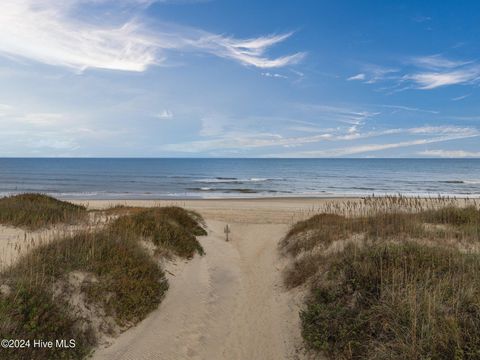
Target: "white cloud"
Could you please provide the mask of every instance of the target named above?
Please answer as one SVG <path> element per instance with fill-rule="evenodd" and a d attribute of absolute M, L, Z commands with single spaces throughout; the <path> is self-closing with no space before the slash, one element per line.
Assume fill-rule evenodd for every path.
<path fill-rule="evenodd" d="M 449 126 L 424 126 L 422 127 L 417 127 L 409 129 L 408 132 L 412 134 L 417 134 L 440 135 L 450 135 L 454 136 L 458 135 L 465 136 L 480 136 L 480 131 L 475 128 L 471 127 Z"/>
<path fill-rule="evenodd" d="M 46 148 L 56 150 L 64 150 L 73 151 L 79 148 L 78 144 L 72 139 L 49 139 L 46 138 L 38 140 L 31 140 L 27 142 L 27 146 L 34 149 L 39 149 Z"/>
<path fill-rule="evenodd" d="M 453 101 L 459 101 L 464 99 L 470 96 L 472 94 L 467 94 L 459 96 L 458 96 L 451 99 Z"/>
<path fill-rule="evenodd" d="M 395 68 L 380 66 L 378 65 L 366 64 L 362 66 L 363 72 L 357 74 L 351 77 L 347 78 L 347 81 L 362 81 L 368 84 L 373 84 L 382 81 L 390 79 L 397 79 L 398 75 L 396 74 L 399 70 Z"/>
<path fill-rule="evenodd" d="M 56 113 L 45 107 L 30 106 L 23 101 L 21 105 L 10 106 L 6 114 L 0 114 L 0 153 L 16 156 L 70 156 L 77 155 L 88 156 L 90 150 L 96 146 L 113 146 L 110 144 L 120 144 L 123 148 L 132 138 L 132 130 L 124 128 L 117 123 L 110 127 L 108 123 L 103 123 L 93 116 L 76 111 L 69 113 Z"/>
<path fill-rule="evenodd" d="M 360 74 L 365 74 L 364 79 L 352 77 L 348 79 L 357 80 L 361 80 L 370 84 L 379 82 L 392 83 L 381 89 L 395 92 L 411 89 L 431 90 L 447 86 L 460 84 L 464 85 L 471 84 L 477 84 L 480 80 L 480 62 L 468 60 L 449 59 L 436 53 L 435 55 L 412 57 L 408 59 L 402 64 L 409 66 L 402 70 L 373 65 L 367 65 L 363 66 L 364 72 Z"/>
<path fill-rule="evenodd" d="M 224 134 L 225 129 L 228 125 L 228 121 L 224 116 L 216 114 L 212 114 L 205 116 L 201 119 L 201 128 L 199 132 L 199 136 L 208 137 L 219 136 Z"/>
<path fill-rule="evenodd" d="M 160 119 L 165 120 L 172 119 L 174 115 L 173 116 L 173 112 L 167 109 L 164 109 L 164 110 L 154 116 Z"/>
<path fill-rule="evenodd" d="M 432 18 L 428 16 L 421 15 L 417 15 L 413 17 L 412 20 L 418 23 L 422 23 L 427 22 L 432 20 Z"/>
<path fill-rule="evenodd" d="M 438 54 L 433 55 L 416 57 L 412 58 L 412 63 L 419 67 L 422 67 L 436 69 L 451 69 L 455 68 L 471 63 L 471 61 L 453 60 L 448 59 Z"/>
<path fill-rule="evenodd" d="M 0 104 L 0 117 L 7 115 L 12 109 L 13 108 L 9 105 L 5 104 Z"/>
<path fill-rule="evenodd" d="M 153 64 L 156 60 L 153 40 L 139 34 L 139 26 L 134 22 L 128 22 L 118 27 L 110 26 L 98 26 L 72 19 L 69 15 L 69 11 L 75 2 L 70 0 L 58 6 L 58 2 L 50 1 L 17 0 L 13 1 L 9 0 L 1 4 L 0 21 L 2 28 L 0 35 L 0 51 L 5 54 L 21 57 L 52 65 L 64 66 L 80 70 L 88 68 L 97 68 L 133 71 L 143 71 L 149 65 Z"/>
<path fill-rule="evenodd" d="M 479 79 L 480 73 L 480 68 L 471 68 L 469 69 L 462 69 L 453 71 L 445 72 L 433 72 L 419 73 L 405 76 L 405 79 L 413 80 L 412 81 L 417 84 L 418 89 L 428 90 L 449 85 L 462 84 L 474 81 Z"/>
<path fill-rule="evenodd" d="M 443 142 L 453 140 L 463 139 L 470 136 L 446 136 L 444 137 L 438 137 L 427 139 L 423 139 L 404 141 L 395 143 L 373 144 L 362 145 L 328 150 L 311 151 L 307 151 L 284 154 L 277 154 L 272 156 L 302 157 L 332 157 L 353 155 L 384 150 L 407 147 Z"/>
<path fill-rule="evenodd" d="M 420 152 L 416 154 L 421 155 L 434 157 L 451 158 L 455 158 L 476 157 L 480 157 L 480 152 L 475 152 L 460 150 L 428 150 Z"/>
<path fill-rule="evenodd" d="M 5 127 L 10 126 L 10 124 L 23 125 L 38 127 L 45 127 L 60 126 L 64 125 L 69 121 L 66 115 L 61 113 L 33 112 L 29 112 L 25 113 L 13 107 L 14 106 L 0 104 L 0 121 Z"/>
<path fill-rule="evenodd" d="M 362 81 L 366 79 L 366 75 L 364 73 L 361 73 L 357 74 L 346 79 L 349 81 L 356 81 L 354 80 Z"/>
<path fill-rule="evenodd" d="M 264 36 L 244 40 L 222 35 L 212 34 L 201 30 L 165 24 L 156 24 L 155 29 L 147 27 L 141 23 L 139 15 L 132 19 L 125 19 L 118 24 L 108 22 L 106 17 L 102 18 L 102 23 L 96 23 L 75 16 L 84 5 L 96 6 L 107 3 L 114 12 L 116 8 L 119 14 L 128 13 L 124 8 L 129 6 L 148 5 L 153 1 L 141 0 L 126 0 L 118 2 L 111 0 L 67 0 L 63 2 L 52 0 L 4 0 L 1 5 L 0 20 L 2 27 L 0 34 L 0 54 L 7 56 L 20 57 L 51 65 L 61 66 L 81 71 L 91 68 L 131 71 L 144 71 L 150 66 L 164 63 L 169 51 L 194 51 L 206 53 L 236 61 L 242 64 L 262 68 L 270 68 L 281 67 L 297 63 L 304 57 L 305 53 L 297 53 L 270 59 L 265 53 L 270 47 L 283 41 L 290 37 L 292 33 Z"/>
<path fill-rule="evenodd" d="M 211 53 L 217 56 L 235 60 L 245 65 L 249 65 L 261 68 L 275 68 L 282 67 L 300 62 L 306 56 L 303 52 L 271 59 L 265 56 L 266 50 L 270 47 L 285 40 L 290 37 L 292 33 L 277 35 L 273 35 L 243 40 L 225 36 L 208 34 L 190 43 L 196 48 Z"/>
<path fill-rule="evenodd" d="M 162 150 L 188 153 L 233 150 L 247 151 L 251 149 L 282 147 L 287 148 L 300 147 L 310 144 L 314 144 L 325 147 L 325 143 L 348 142 L 390 136 L 409 136 L 412 140 L 386 144 L 373 144 L 330 150 L 322 150 L 310 152 L 301 151 L 292 156 L 320 156 L 324 153 L 328 156 L 337 156 L 400 147 L 425 144 L 436 142 L 480 136 L 480 131 L 472 127 L 442 126 L 429 126 L 409 128 L 400 128 L 364 131 L 360 131 L 354 126 L 326 129 L 307 127 L 307 130 L 302 127 L 296 130 L 309 134 L 305 136 L 291 136 L 273 130 L 269 131 L 260 131 L 258 126 L 251 129 L 232 128 L 231 123 L 237 123 L 233 121 L 227 121 L 219 115 L 218 117 L 208 117 L 203 119 L 200 133 L 205 139 L 182 143 L 163 145 Z M 418 139 L 421 135 L 425 139 Z"/>
<path fill-rule="evenodd" d="M 261 75 L 266 77 L 279 78 L 287 79 L 288 77 L 284 75 L 277 73 L 266 72 L 262 72 Z"/>
<path fill-rule="evenodd" d="M 391 109 L 407 111 L 414 112 L 426 113 L 435 114 L 439 114 L 439 111 L 426 109 L 423 109 L 412 107 L 400 105 L 378 105 L 378 106 L 386 108 L 391 108 Z"/>
<path fill-rule="evenodd" d="M 323 105 L 311 104 L 297 104 L 297 107 L 301 110 L 307 113 L 311 117 L 315 117 L 326 120 L 330 120 L 334 121 L 348 124 L 353 125 L 359 125 L 363 124 L 366 120 L 370 118 L 380 114 L 379 112 L 375 112 L 358 109 L 353 109 L 348 106 L 344 107 L 340 106 Z"/>
<path fill-rule="evenodd" d="M 66 121 L 66 117 L 64 114 L 56 113 L 29 113 L 24 115 L 17 118 L 16 120 L 22 122 L 38 126 L 47 126 L 60 125 Z"/>

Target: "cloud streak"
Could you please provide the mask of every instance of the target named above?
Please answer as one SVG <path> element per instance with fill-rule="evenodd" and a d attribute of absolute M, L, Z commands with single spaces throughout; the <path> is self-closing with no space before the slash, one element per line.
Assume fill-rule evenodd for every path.
<path fill-rule="evenodd" d="M 460 150 L 425 150 L 427 151 L 418 152 L 417 154 L 419 155 L 431 157 L 453 158 L 462 158 L 473 157 L 477 158 L 478 156 L 480 159 L 480 152 L 475 152 Z"/>
<path fill-rule="evenodd" d="M 480 152 L 478 151 L 453 150 L 427 150 L 425 151 L 421 151 L 416 154 L 426 156 L 432 157 L 451 158 L 464 158 L 471 157 L 480 158 Z"/>
<path fill-rule="evenodd" d="M 202 135 L 210 138 L 203 140 L 199 140 L 186 143 L 169 144 L 162 147 L 163 150 L 187 153 L 205 152 L 231 149 L 242 150 L 280 147 L 287 148 L 296 148 L 308 145 L 324 146 L 328 143 L 348 142 L 399 135 L 417 137 L 416 139 L 382 144 L 373 144 L 361 145 L 325 150 L 301 151 L 291 153 L 279 153 L 271 156 L 313 157 L 318 156 L 342 156 L 375 151 L 454 140 L 458 140 L 480 136 L 480 131 L 472 127 L 442 126 L 422 126 L 424 127 L 400 128 L 359 132 L 359 131 L 352 132 L 348 129 L 333 129 L 321 132 L 320 128 L 313 135 L 303 136 L 285 136 L 279 133 L 235 130 L 226 130 L 222 127 L 215 128 L 214 131 L 204 131 Z"/>
<path fill-rule="evenodd" d="M 471 83 L 479 80 L 480 72 L 480 67 L 475 66 L 475 67 L 467 69 L 461 69 L 453 71 L 443 72 L 431 72 L 419 73 L 405 76 L 405 79 L 412 80 L 416 85 L 418 89 L 429 90 L 450 85 Z"/>
<path fill-rule="evenodd" d="M 423 139 L 404 141 L 394 143 L 372 144 L 362 145 L 328 150 L 308 151 L 299 152 L 286 154 L 282 154 L 282 156 L 293 157 L 334 157 L 354 155 L 385 150 L 392 149 L 416 146 L 442 142 L 461 139 L 474 136 L 462 136 L 446 136 L 427 139 Z"/>
<path fill-rule="evenodd" d="M 453 85 L 462 85 L 475 84 L 480 82 L 480 63 L 468 60 L 453 60 L 437 54 L 433 55 L 413 57 L 407 60 L 404 64 L 406 68 L 402 70 L 392 69 L 377 66 L 367 65 L 363 67 L 363 72 L 351 77 L 347 78 L 348 82 L 354 80 L 370 84 L 382 82 L 393 82 L 395 85 L 389 90 L 399 91 L 410 89 L 430 90 Z M 385 90 L 389 89 L 388 86 Z"/>
<path fill-rule="evenodd" d="M 147 27 L 141 20 L 141 15 L 115 23 L 101 24 L 85 20 L 75 14 L 87 6 L 92 11 L 107 3 L 120 14 L 125 12 L 125 8 L 135 10 L 139 7 L 146 7 L 154 1 L 144 0 L 124 0 L 116 2 L 112 0 L 67 0 L 61 3 L 53 0 L 6 0 L 1 4 L 0 21 L 2 28 L 0 35 L 0 55 L 27 59 L 46 64 L 65 67 L 80 71 L 91 68 L 143 72 L 150 66 L 163 64 L 168 57 L 170 51 L 201 52 L 236 61 L 244 65 L 267 69 L 288 66 L 299 62 L 306 54 L 296 53 L 273 58 L 266 56 L 269 48 L 289 38 L 293 33 L 277 34 L 247 39 L 242 39 L 209 33 L 202 30 L 157 23 L 155 27 Z"/>

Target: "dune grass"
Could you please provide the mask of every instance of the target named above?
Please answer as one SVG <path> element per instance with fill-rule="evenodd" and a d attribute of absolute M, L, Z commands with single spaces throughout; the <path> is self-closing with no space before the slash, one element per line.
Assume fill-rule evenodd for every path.
<path fill-rule="evenodd" d="M 312 349 L 324 352 L 332 359 L 478 359 L 480 355 L 480 281 L 478 277 L 480 266 L 480 256 L 462 254 L 458 250 L 430 247 L 413 243 L 405 243 L 398 245 L 376 245 L 359 249 L 356 245 L 350 245 L 342 252 L 330 259 L 326 257 L 321 267 L 321 275 L 314 284 L 312 296 L 301 316 L 304 340 Z"/>
<path fill-rule="evenodd" d="M 85 207 L 58 200 L 49 196 L 40 194 L 31 194 L 27 193 L 8 197 L 0 198 L 0 224 L 8 225 L 33 230 L 54 225 L 61 223 L 74 224 L 85 221 L 88 215 L 87 211 Z"/>
<path fill-rule="evenodd" d="M 0 296 L 0 336 L 4 339 L 43 339 L 49 340 L 62 339 L 75 339 L 77 346 L 72 349 L 35 349 L 31 347 L 20 349 L 7 349 L 3 348 L 0 352 L 0 358 L 16 360 L 29 359 L 81 359 L 88 355 L 90 349 L 96 342 L 94 335 L 90 327 L 82 329 L 77 326 L 78 322 L 69 312 L 69 306 L 65 301 L 53 298 L 51 292 L 42 285 L 17 283 L 9 296 Z"/>
<path fill-rule="evenodd" d="M 121 235 L 111 233 L 106 230 L 98 232 L 84 232 L 32 250 L 29 254 L 21 259 L 18 264 L 3 275 L 12 293 L 2 299 L 3 306 L 0 307 L 0 334 L 1 338 L 48 339 L 64 338 L 67 334 L 77 341 L 76 352 L 51 350 L 46 355 L 54 357 L 82 358 L 95 343 L 93 331 L 89 324 L 75 318 L 74 312 L 61 294 L 55 295 L 55 289 L 59 283 L 68 282 L 68 275 L 74 271 L 94 275 L 95 281 L 82 284 L 87 303 L 94 306 L 99 306 L 121 326 L 133 324 L 144 318 L 151 311 L 157 307 L 168 286 L 163 273 L 158 265 L 140 246 L 137 239 L 129 234 Z M 10 353 L 12 359 L 35 358 L 41 358 L 35 349 L 30 353 L 26 349 Z"/>
<path fill-rule="evenodd" d="M 342 215 L 320 214 L 294 225 L 281 244 L 282 251 L 292 258 L 291 266 L 285 270 L 284 279 L 288 288 L 304 285 L 308 291 L 305 307 L 301 312 L 302 332 L 307 349 L 333 359 L 480 359 L 480 256 L 477 249 L 480 244 L 480 212 L 475 206 L 460 208 L 449 205 L 445 207 L 424 209 L 420 207 L 413 212 L 389 211 L 383 207 L 367 216 L 346 217 Z"/>
<path fill-rule="evenodd" d="M 189 212 L 180 208 L 151 208 L 121 216 L 97 230 L 86 230 L 33 249 L 13 266 L 0 275 L 0 282 L 8 287 L 8 291 L 0 295 L 0 338 L 43 339 L 75 339 L 77 346 L 73 349 L 39 349 L 4 350 L 9 359 L 82 359 L 91 351 L 102 331 L 79 308 L 96 309 L 96 316 L 112 319 L 120 329 L 128 328 L 146 317 L 148 313 L 157 308 L 168 288 L 168 283 L 157 259 L 148 252 L 143 243 L 150 238 L 159 254 L 171 253 L 188 259 L 196 253 L 203 254 L 203 250 L 194 235 L 206 234 L 198 222 L 198 214 L 195 219 Z M 85 279 L 74 285 L 71 279 L 72 274 L 83 274 Z M 76 290 L 80 297 L 72 300 L 72 289 Z"/>
<path fill-rule="evenodd" d="M 139 235 L 151 241 L 160 249 L 183 257 L 190 258 L 196 253 L 203 255 L 204 251 L 200 244 L 195 237 L 206 235 L 206 231 L 201 227 L 199 215 L 178 207 L 162 207 L 160 208 L 151 208 L 133 212 L 132 215 L 122 216 L 115 220 L 110 226 L 110 231 L 121 234 L 126 233 L 131 233 Z"/>

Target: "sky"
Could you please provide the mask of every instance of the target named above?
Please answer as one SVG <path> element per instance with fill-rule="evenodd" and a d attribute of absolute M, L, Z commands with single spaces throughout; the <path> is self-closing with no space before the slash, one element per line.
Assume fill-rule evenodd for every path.
<path fill-rule="evenodd" d="M 420 157 L 480 157 L 480 1 L 325 0 L 278 1 L 187 0 L 3 0 L 0 5 L 0 156 L 7 157 Z"/>

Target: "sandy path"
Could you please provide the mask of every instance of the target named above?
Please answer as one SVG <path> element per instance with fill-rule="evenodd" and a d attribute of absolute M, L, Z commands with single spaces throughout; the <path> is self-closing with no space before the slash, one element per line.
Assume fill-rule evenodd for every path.
<path fill-rule="evenodd" d="M 230 224 L 232 230 L 230 243 L 225 242 L 223 231 L 225 223 L 217 220 L 207 220 L 209 235 L 201 240 L 206 252 L 204 257 L 196 257 L 188 262 L 179 264 L 169 269 L 176 276 L 169 281 L 171 285 L 166 297 L 158 309 L 136 327 L 125 332 L 108 348 L 97 351 L 94 355 L 94 359 L 136 360 L 153 359 L 171 360 L 184 359 L 283 359 L 294 358 L 295 344 L 299 340 L 298 311 L 291 296 L 282 290 L 280 274 L 281 261 L 276 248 L 278 241 L 285 233 L 288 225 L 239 223 Z"/>

